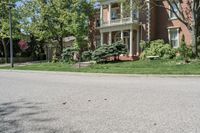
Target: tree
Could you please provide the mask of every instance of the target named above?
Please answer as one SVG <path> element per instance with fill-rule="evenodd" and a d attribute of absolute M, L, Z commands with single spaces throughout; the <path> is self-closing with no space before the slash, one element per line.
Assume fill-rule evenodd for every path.
<path fill-rule="evenodd" d="M 1 10 L 0 19 L 0 42 L 3 46 L 3 54 L 5 58 L 5 63 L 9 62 L 8 61 L 8 47 L 10 34 L 9 33 L 9 14 L 8 16 L 9 12 L 9 7 L 7 6 L 9 2 L 8 0 L 3 0 L 5 1 L 1 1 L 0 6 L 0 12 Z M 13 32 L 13 38 L 18 38 L 19 34 L 20 36 L 19 23 L 19 19 L 17 13 L 18 8 L 13 8 L 12 11 L 13 16 L 12 19 L 13 28 L 12 26 Z M 11 0 L 11 3 L 15 3 L 19 0 Z"/>
<path fill-rule="evenodd" d="M 87 25 L 88 21 L 88 11 L 87 13 L 88 8 L 86 7 L 91 7 L 89 1 L 85 0 L 50 0 L 46 1 L 36 0 L 25 0 L 23 1 L 23 5 L 21 8 L 21 12 L 23 16 L 22 26 L 28 34 L 33 34 L 38 40 L 42 40 L 47 41 L 51 43 L 55 40 L 58 42 L 59 46 L 60 49 L 59 54 L 61 54 L 63 50 L 63 38 L 72 35 L 76 37 L 76 41 L 81 45 L 81 43 L 86 37 L 88 33 L 88 29 Z"/>
<path fill-rule="evenodd" d="M 197 46 L 199 42 L 198 43 L 198 38 L 200 35 L 200 26 L 199 28 L 200 22 L 200 1 L 198 0 L 148 0 L 150 1 L 144 0 L 145 1 L 138 0 L 134 0 L 133 2 L 133 6 L 131 7 L 127 5 L 126 4 L 127 9 L 137 8 L 141 10 L 144 10 L 147 3 L 148 2 L 150 2 L 150 4 L 156 7 L 166 8 L 168 10 L 174 13 L 178 20 L 182 22 L 187 28 L 190 31 L 192 40 L 192 46 L 193 54 L 194 56 L 198 56 Z M 161 4 L 165 1 L 166 1 L 170 7 L 171 8 L 167 8 Z M 118 0 L 121 2 L 126 2 L 126 0 Z M 175 11 L 175 8 L 179 10 Z M 184 6 L 187 5 L 186 7 Z"/>

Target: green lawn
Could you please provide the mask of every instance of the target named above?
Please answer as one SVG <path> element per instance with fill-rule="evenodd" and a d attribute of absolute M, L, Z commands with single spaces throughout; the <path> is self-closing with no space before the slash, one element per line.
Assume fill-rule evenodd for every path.
<path fill-rule="evenodd" d="M 65 63 L 44 63 L 31 65 L 23 66 L 16 66 L 15 69 L 18 70 L 32 70 L 51 71 L 58 71 L 77 72 L 81 72 L 100 73 L 109 73 L 128 74 L 193 74 L 197 75 L 200 74 L 200 61 L 196 61 L 189 64 L 180 63 L 173 60 L 164 61 L 162 60 L 154 60 L 152 61 L 139 61 L 121 62 L 117 63 L 99 64 L 91 65 L 91 66 L 79 69 L 74 67 L 75 66 Z M 8 67 L 0 67 L 0 69 L 8 69 Z"/>

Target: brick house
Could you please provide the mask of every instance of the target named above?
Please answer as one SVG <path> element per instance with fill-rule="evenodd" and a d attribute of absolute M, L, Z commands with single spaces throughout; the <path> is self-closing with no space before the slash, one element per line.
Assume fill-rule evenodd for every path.
<path fill-rule="evenodd" d="M 188 45 L 191 43 L 191 36 L 186 26 L 179 21 L 173 13 L 165 8 L 171 8 L 166 1 L 158 3 L 164 7 L 156 6 L 152 5 L 150 2 L 146 2 L 146 6 L 144 11 L 139 12 L 138 10 L 124 11 L 123 4 L 118 2 L 120 0 L 106 0 L 101 2 L 100 1 L 100 6 L 97 10 L 95 17 L 95 23 L 96 27 L 94 28 L 95 40 L 94 44 L 97 46 L 99 45 L 110 44 L 123 39 L 124 44 L 128 47 L 128 53 L 127 57 L 132 58 L 139 56 L 140 52 L 139 44 L 141 40 L 148 41 L 158 39 L 163 39 L 164 41 L 169 43 L 175 48 L 179 47 L 182 35 L 185 35 L 185 40 Z M 133 0 L 127 0 L 127 4 L 133 5 Z M 188 4 L 183 2 L 183 7 Z M 174 11 L 178 11 L 175 8 Z M 150 1 L 152 0 L 145 0 Z"/>

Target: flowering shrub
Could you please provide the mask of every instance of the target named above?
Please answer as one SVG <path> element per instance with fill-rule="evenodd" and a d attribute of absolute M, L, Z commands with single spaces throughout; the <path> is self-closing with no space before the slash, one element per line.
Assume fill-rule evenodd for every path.
<path fill-rule="evenodd" d="M 23 52 L 27 50 L 25 49 L 28 49 L 29 48 L 27 42 L 24 40 L 20 40 L 18 43 L 18 44 L 20 48 Z"/>

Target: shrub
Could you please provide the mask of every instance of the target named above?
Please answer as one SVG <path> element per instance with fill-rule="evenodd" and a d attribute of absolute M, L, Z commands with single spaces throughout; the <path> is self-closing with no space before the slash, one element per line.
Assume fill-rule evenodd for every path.
<path fill-rule="evenodd" d="M 172 46 L 168 44 L 164 44 L 163 47 L 160 48 L 159 52 L 159 56 L 164 59 L 171 59 L 175 57 L 176 55 L 176 50 L 171 47 Z"/>
<path fill-rule="evenodd" d="M 69 63 L 74 61 L 74 56 L 77 51 L 75 48 L 70 47 L 65 49 L 64 48 L 62 55 L 61 54 L 62 58 L 62 61 L 66 62 L 70 62 Z"/>
<path fill-rule="evenodd" d="M 54 55 L 52 59 L 52 63 L 55 63 L 59 61 L 58 57 L 55 55 Z"/>
<path fill-rule="evenodd" d="M 140 48 L 143 50 L 149 47 L 150 43 L 149 42 L 145 42 L 143 39 L 140 43 Z"/>
<path fill-rule="evenodd" d="M 184 37 L 182 37 L 181 43 L 179 49 L 178 47 L 177 51 L 179 54 L 180 58 L 184 59 L 185 60 L 190 60 L 188 59 L 192 58 L 192 48 L 191 47 L 187 47 L 185 41 Z"/>
<path fill-rule="evenodd" d="M 83 61 L 88 61 L 92 60 L 92 51 L 88 50 L 90 51 L 85 51 L 81 54 L 83 55 L 81 56 Z"/>
<path fill-rule="evenodd" d="M 170 46 L 172 45 L 166 44 L 165 44 L 163 40 L 154 40 L 156 41 L 146 42 L 146 43 L 145 45 L 143 41 L 142 44 L 144 49 L 140 56 L 140 59 L 146 59 L 147 56 L 158 56 L 162 59 L 170 59 L 175 57 L 176 55 L 176 51 Z"/>
<path fill-rule="evenodd" d="M 106 60 L 110 57 L 114 57 L 114 60 L 119 59 L 119 56 L 122 54 L 127 54 L 127 49 L 125 45 L 120 42 L 115 42 L 117 43 L 114 43 L 110 45 L 105 45 L 101 46 L 94 51 L 92 55 L 92 59 L 96 61 L 97 62 L 103 62 L 108 61 Z"/>
<path fill-rule="evenodd" d="M 107 55 L 109 57 L 114 57 L 115 61 L 117 58 L 116 58 L 117 56 L 119 60 L 119 56 L 122 54 L 127 54 L 127 49 L 125 45 L 120 42 L 117 42 L 113 44 L 108 46 L 108 50 Z"/>
<path fill-rule="evenodd" d="M 108 48 L 108 45 L 105 45 L 101 46 L 95 50 L 92 54 L 92 59 L 97 62 L 97 63 L 106 61 Z"/>

